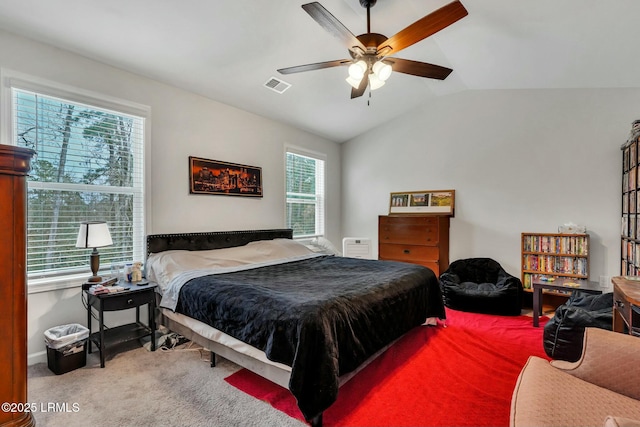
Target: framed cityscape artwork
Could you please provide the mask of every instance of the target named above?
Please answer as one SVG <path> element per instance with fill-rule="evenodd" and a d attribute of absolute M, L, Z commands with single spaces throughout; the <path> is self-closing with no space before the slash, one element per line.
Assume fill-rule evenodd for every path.
<path fill-rule="evenodd" d="M 262 169 L 258 167 L 232 163 L 189 156 L 189 180 L 190 184 L 189 191 L 192 194 L 229 195 L 235 196 L 258 197 L 263 197 L 262 180 Z"/>

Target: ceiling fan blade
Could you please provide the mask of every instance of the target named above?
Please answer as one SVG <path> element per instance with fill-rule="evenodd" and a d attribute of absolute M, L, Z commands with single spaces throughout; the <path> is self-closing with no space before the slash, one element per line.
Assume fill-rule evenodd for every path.
<path fill-rule="evenodd" d="M 327 31 L 343 42 L 346 47 L 350 50 L 357 46 L 364 51 L 366 50 L 365 46 L 336 18 L 319 3 L 317 2 L 314 2 L 302 5 L 302 8 L 318 23 Z"/>
<path fill-rule="evenodd" d="M 364 77 L 362 79 L 358 88 L 357 89 L 352 87 L 351 94 L 351 99 L 353 99 L 359 97 L 363 95 L 369 82 L 369 77 L 368 73 L 365 73 Z"/>
<path fill-rule="evenodd" d="M 341 60 L 337 60 L 303 65 L 290 67 L 279 69 L 277 71 L 282 74 L 289 74 L 302 72 L 315 70 L 351 64 L 354 61 L 347 59 L 343 59 Z"/>
<path fill-rule="evenodd" d="M 412 45 L 445 28 L 469 14 L 460 1 L 455 1 L 448 4 L 424 17 L 402 30 L 385 41 L 378 46 L 378 52 L 387 47 L 392 49 L 389 53 L 385 52 L 385 55 L 394 54 L 407 47 Z"/>
<path fill-rule="evenodd" d="M 392 62 L 392 67 L 393 71 L 416 76 L 429 78 L 443 80 L 453 71 L 452 69 L 432 64 L 416 61 L 403 59 L 394 57 L 385 59 L 385 62 Z"/>

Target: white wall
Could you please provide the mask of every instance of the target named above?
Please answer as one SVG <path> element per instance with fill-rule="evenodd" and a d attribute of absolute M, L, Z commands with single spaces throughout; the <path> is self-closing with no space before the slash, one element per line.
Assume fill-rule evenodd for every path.
<path fill-rule="evenodd" d="M 456 189 L 456 215 L 451 224 L 451 260 L 484 255 L 497 259 L 513 274 L 519 275 L 520 232 L 555 232 L 558 225 L 570 221 L 587 226 L 592 238 L 591 275 L 596 281 L 601 276 L 613 276 L 619 273 L 620 145 L 625 141 L 632 121 L 639 118 L 640 89 L 600 90 L 535 90 L 466 92 L 429 101 L 424 107 L 340 146 L 318 137 L 202 97 L 53 48 L 0 32 L 0 67 L 150 106 L 152 111 L 151 132 L 148 233 L 283 227 L 284 220 L 283 145 L 292 144 L 328 154 L 327 235 L 338 246 L 343 235 L 377 238 L 377 216 L 388 212 L 390 191 Z M 188 156 L 192 155 L 263 167 L 265 197 L 258 200 L 233 197 L 188 195 Z M 29 294 L 29 363 L 44 360 L 43 331 L 50 327 L 66 323 L 87 323 L 78 288 Z"/>
<path fill-rule="evenodd" d="M 161 233 L 270 228 L 283 228 L 285 219 L 284 200 L 284 147 L 287 143 L 327 154 L 327 237 L 336 243 L 341 240 L 340 211 L 340 148 L 336 143 L 241 110 L 57 49 L 0 31 L 0 67 L 55 82 L 149 106 L 151 110 L 150 128 L 151 136 L 148 182 L 146 188 L 149 199 L 147 233 Z M 188 159 L 189 155 L 262 167 L 264 197 L 260 199 L 218 196 L 188 195 Z M 86 324 L 86 312 L 82 305 L 78 287 L 69 289 L 29 294 L 29 363 L 44 361 L 43 332 L 50 327 L 68 323 Z M 274 103 L 279 95 L 274 93 Z"/>
<path fill-rule="evenodd" d="M 640 89 L 610 90 L 516 90 L 470 91 L 431 101 L 422 108 L 344 144 L 342 148 L 343 181 L 342 196 L 343 232 L 347 235 L 377 238 L 377 215 L 388 213 L 390 192 L 447 189 L 456 190 L 455 218 L 451 221 L 450 260 L 472 257 L 490 257 L 496 259 L 512 274 L 520 277 L 520 232 L 556 232 L 559 224 L 571 222 L 586 226 L 591 236 L 591 279 L 598 281 L 601 276 L 618 276 L 620 267 L 621 145 L 626 141 L 633 120 L 640 118 Z"/>

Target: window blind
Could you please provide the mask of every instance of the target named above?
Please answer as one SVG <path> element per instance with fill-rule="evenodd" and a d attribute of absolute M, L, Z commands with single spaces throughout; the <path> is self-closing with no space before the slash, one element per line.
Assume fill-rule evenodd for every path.
<path fill-rule="evenodd" d="M 88 271 L 90 250 L 75 248 L 80 221 L 107 221 L 114 245 L 99 249 L 102 269 L 109 269 L 109 264 L 144 260 L 144 117 L 119 112 L 13 87 L 12 92 L 12 125 L 15 144 L 34 149 L 36 153 L 28 181 L 27 256 L 27 272 L 29 279 L 49 277 Z"/>
<path fill-rule="evenodd" d="M 293 237 L 311 237 L 324 235 L 325 225 L 325 160 L 307 153 L 296 152 L 287 149 L 286 156 L 286 226 L 293 229 Z"/>

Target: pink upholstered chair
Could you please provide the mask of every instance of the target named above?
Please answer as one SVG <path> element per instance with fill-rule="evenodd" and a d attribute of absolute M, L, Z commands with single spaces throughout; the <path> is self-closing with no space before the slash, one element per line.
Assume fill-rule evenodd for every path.
<path fill-rule="evenodd" d="M 512 396 L 510 422 L 511 427 L 532 426 L 540 427 L 551 426 L 629 426 L 633 425 L 640 426 L 640 338 L 597 328 L 585 328 L 582 357 L 577 362 L 555 361 L 549 362 L 541 358 L 533 356 L 529 358 L 518 379 Z"/>

